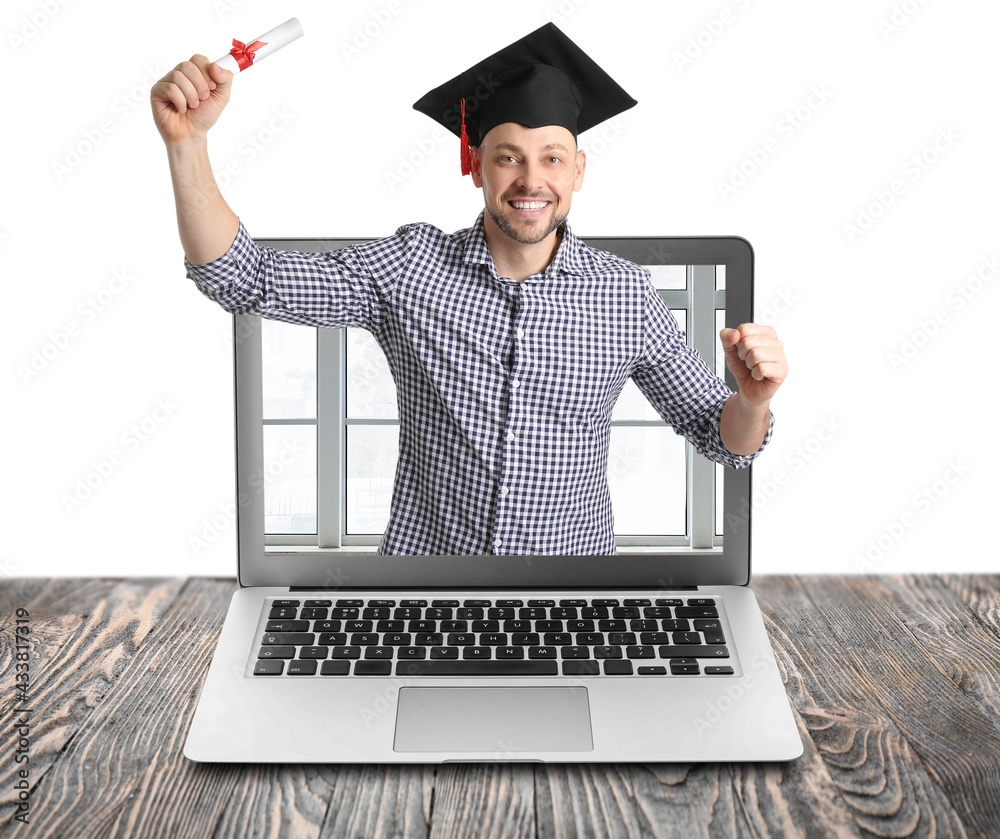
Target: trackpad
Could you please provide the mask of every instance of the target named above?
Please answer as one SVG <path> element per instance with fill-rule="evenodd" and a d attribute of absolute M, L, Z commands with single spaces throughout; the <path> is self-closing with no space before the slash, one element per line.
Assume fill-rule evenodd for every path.
<path fill-rule="evenodd" d="M 396 752 L 484 752 L 496 761 L 522 752 L 591 751 L 593 746 L 588 695 L 585 687 L 477 687 L 403 688 L 399 690 L 394 746 Z"/>

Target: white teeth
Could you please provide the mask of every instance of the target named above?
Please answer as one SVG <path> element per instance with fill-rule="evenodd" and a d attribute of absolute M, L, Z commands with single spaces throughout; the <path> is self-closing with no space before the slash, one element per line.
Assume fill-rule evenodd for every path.
<path fill-rule="evenodd" d="M 541 209 L 548 203 L 543 201 L 515 201 L 511 203 L 516 209 L 525 210 L 536 210 Z"/>

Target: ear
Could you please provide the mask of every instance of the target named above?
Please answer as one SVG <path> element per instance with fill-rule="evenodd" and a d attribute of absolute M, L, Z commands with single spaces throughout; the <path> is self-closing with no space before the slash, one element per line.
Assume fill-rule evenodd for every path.
<path fill-rule="evenodd" d="M 577 150 L 576 169 L 573 190 L 575 192 L 580 190 L 583 183 L 586 164 L 586 153 L 582 150 Z"/>
<path fill-rule="evenodd" d="M 472 169 L 471 175 L 474 185 L 478 188 L 482 188 L 482 162 L 479 148 L 475 146 L 470 146 Z"/>

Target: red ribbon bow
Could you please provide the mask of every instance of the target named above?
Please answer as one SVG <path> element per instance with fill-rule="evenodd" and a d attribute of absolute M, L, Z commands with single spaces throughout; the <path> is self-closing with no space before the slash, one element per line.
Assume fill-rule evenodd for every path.
<path fill-rule="evenodd" d="M 266 45 L 267 42 L 255 41 L 248 46 L 234 38 L 233 41 L 233 47 L 229 52 L 236 60 L 241 72 L 251 66 L 254 60 L 256 52 L 259 48 Z"/>

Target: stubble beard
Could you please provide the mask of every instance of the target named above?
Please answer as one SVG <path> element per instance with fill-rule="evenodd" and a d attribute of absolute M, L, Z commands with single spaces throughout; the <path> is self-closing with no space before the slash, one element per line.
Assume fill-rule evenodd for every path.
<path fill-rule="evenodd" d="M 551 233 L 564 225 L 568 216 L 568 212 L 561 215 L 554 214 L 543 233 L 529 235 L 515 229 L 508 217 L 497 212 L 492 207 L 486 207 L 487 212 L 500 230 L 511 239 L 521 244 L 534 245 L 544 241 Z M 514 196 L 518 198 L 531 200 L 525 196 Z"/>

